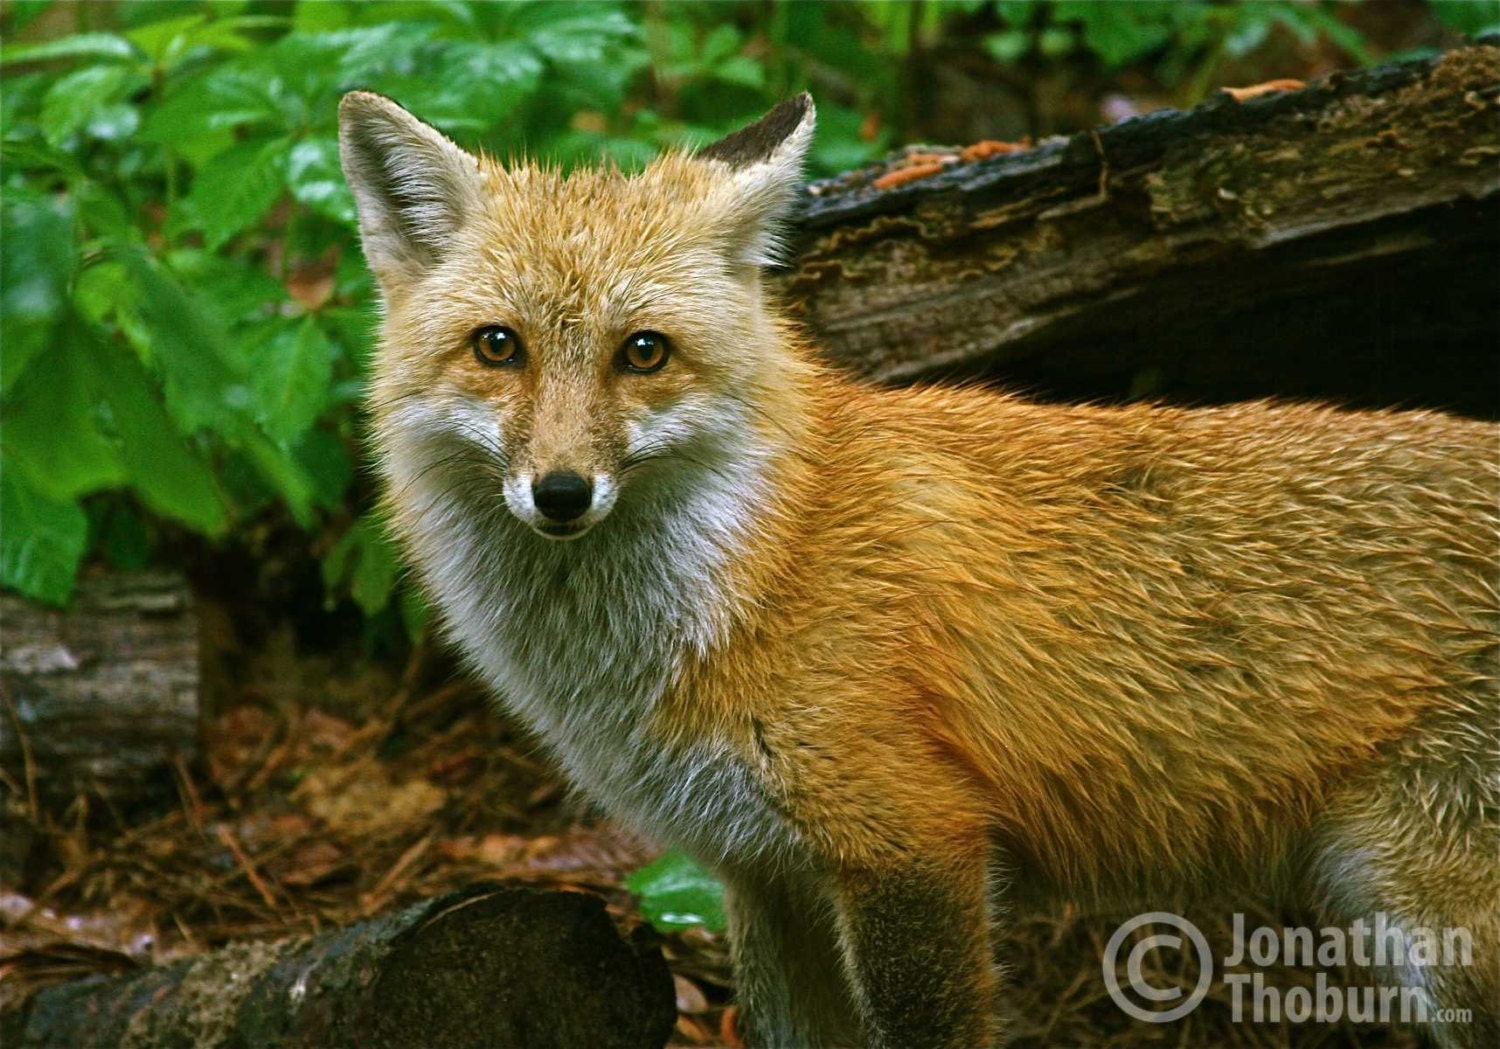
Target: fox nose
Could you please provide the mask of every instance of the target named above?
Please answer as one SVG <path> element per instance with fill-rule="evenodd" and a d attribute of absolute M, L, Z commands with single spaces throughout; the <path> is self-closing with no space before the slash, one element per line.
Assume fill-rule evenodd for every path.
<path fill-rule="evenodd" d="M 592 486 L 588 480 L 576 473 L 569 471 L 554 471 L 545 475 L 540 481 L 533 484 L 533 498 L 535 506 L 545 517 L 558 522 L 568 522 L 580 516 L 590 507 L 592 499 Z"/>

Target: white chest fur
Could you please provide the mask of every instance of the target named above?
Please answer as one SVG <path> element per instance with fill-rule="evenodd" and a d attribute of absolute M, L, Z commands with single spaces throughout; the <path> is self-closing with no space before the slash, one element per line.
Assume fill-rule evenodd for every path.
<path fill-rule="evenodd" d="M 507 513 L 497 497 L 450 485 L 428 472 L 407 493 L 422 512 L 408 539 L 455 640 L 500 698 L 552 747 L 572 780 L 613 814 L 653 836 L 688 848 L 706 859 L 750 859 L 791 849 L 792 835 L 777 815 L 760 780 L 727 743 L 716 739 L 668 744 L 651 731 L 654 707 L 676 684 L 685 659 L 711 656 L 730 630 L 728 605 L 719 589 L 724 543 L 736 537 L 729 499 L 743 498 L 743 491 L 698 489 L 678 497 L 667 489 L 648 505 L 621 506 L 595 530 L 568 544 L 539 538 Z"/>

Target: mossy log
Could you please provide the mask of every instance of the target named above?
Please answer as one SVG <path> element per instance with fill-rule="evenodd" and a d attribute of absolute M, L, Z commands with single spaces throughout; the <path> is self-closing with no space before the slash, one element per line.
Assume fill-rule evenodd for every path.
<path fill-rule="evenodd" d="M 1189 112 L 1163 111 L 986 160 L 948 163 L 929 178 L 876 180 L 880 169 L 812 185 L 803 203 L 795 264 L 779 278 L 834 363 L 872 381 L 900 381 L 946 375 L 997 377 L 1059 399 L 1148 396 L 1219 402 L 1258 396 L 1309 396 L 1357 404 L 1427 404 L 1492 416 L 1500 413 L 1500 314 L 1495 309 L 1494 264 L 1500 240 L 1500 50 L 1488 39 L 1442 56 L 1330 77 L 1304 88 L 1239 102 L 1226 93 Z"/>
<path fill-rule="evenodd" d="M 621 938 L 597 896 L 568 892 L 482 886 L 422 903 L 391 915 L 316 936 L 234 946 L 127 977 L 97 977 L 44 990 L 32 999 L 18 1036 L 21 1049 L 272 1049 L 354 1047 L 379 1049 L 660 1049 L 677 1018 L 672 978 L 657 947 Z"/>

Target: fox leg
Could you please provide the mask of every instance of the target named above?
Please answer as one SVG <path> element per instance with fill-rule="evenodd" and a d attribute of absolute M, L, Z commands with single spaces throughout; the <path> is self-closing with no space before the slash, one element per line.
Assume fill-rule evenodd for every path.
<path fill-rule="evenodd" d="M 742 1018 L 742 1034 L 751 1049 L 841 1049 L 860 1044 L 859 1026 L 839 952 L 831 900 L 813 884 L 810 876 L 725 875 L 726 902 Z"/>
<path fill-rule="evenodd" d="M 1312 874 L 1315 891 L 1327 908 L 1345 920 L 1360 918 L 1369 926 L 1382 914 L 1387 927 L 1399 928 L 1408 950 L 1384 968 L 1385 974 L 1424 995 L 1427 1028 L 1436 1044 L 1447 1049 L 1489 1049 L 1500 1044 L 1500 800 L 1491 769 L 1488 773 L 1452 762 L 1451 751 L 1437 755 L 1418 753 L 1347 788 L 1315 832 Z M 1410 949 L 1417 930 L 1431 930 L 1437 939 L 1426 959 Z"/>
<path fill-rule="evenodd" d="M 872 866 L 840 869 L 835 875 L 839 928 L 857 1002 L 872 1046 L 881 1049 L 975 1049 L 993 1044 L 992 973 L 986 850 L 981 842 L 960 850 L 922 849 Z"/>

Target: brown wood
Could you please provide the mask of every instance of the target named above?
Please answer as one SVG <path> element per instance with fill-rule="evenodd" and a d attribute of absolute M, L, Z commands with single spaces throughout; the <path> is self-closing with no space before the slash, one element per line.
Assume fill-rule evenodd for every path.
<path fill-rule="evenodd" d="M 198 632 L 191 594 L 183 577 L 171 571 L 94 574 L 81 579 L 74 602 L 66 611 L 43 607 L 11 594 L 0 594 L 0 691 L 0 763 L 7 785 L 31 804 L 68 802 L 78 795 L 101 796 L 114 803 L 138 800 L 171 780 L 167 770 L 177 757 L 190 762 L 198 751 Z"/>
<path fill-rule="evenodd" d="M 131 976 L 90 979 L 43 990 L 32 1001 L 27 1016 L 10 1018 L 6 1042 L 27 1049 L 104 1049 L 194 1046 L 198 1049 L 320 1049 L 335 1045 L 371 1049 L 659 1049 L 676 1021 L 673 981 L 659 950 L 639 937 L 622 940 L 599 898 L 579 893 L 479 885 L 471 890 L 424 902 L 389 916 L 311 937 L 241 944 Z"/>
<path fill-rule="evenodd" d="M 1169 395 L 1215 400 L 1261 395 L 1319 396 L 1364 403 L 1431 403 L 1495 415 L 1500 386 L 1494 259 L 1500 244 L 1500 148 L 1497 144 L 1500 50 L 1488 43 L 1417 61 L 1328 78 L 1299 91 L 1266 94 L 1241 103 L 1224 94 L 1190 112 L 1165 111 L 980 161 L 941 163 L 941 173 L 878 190 L 879 169 L 810 186 L 800 222 L 798 262 L 779 279 L 836 364 L 873 381 L 902 381 L 945 374 L 1002 376 L 1063 397 Z"/>

